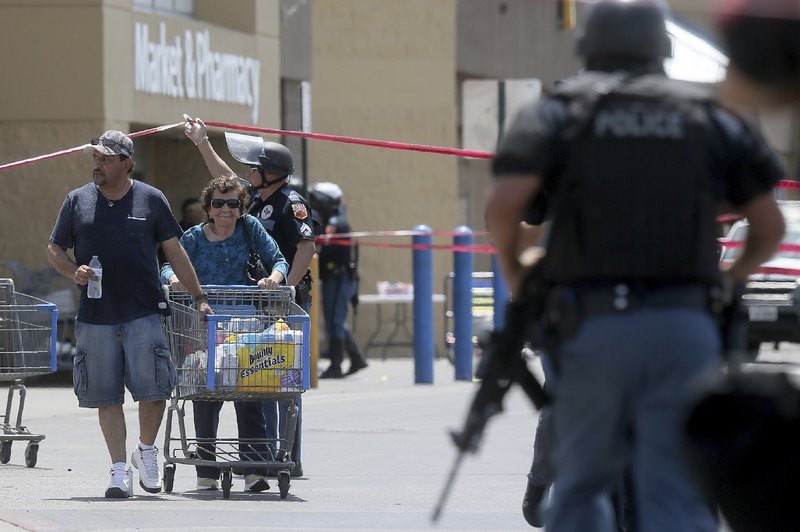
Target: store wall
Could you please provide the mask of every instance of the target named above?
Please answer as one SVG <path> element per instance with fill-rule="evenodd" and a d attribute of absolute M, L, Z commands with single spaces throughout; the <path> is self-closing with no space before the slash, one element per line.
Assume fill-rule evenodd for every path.
<path fill-rule="evenodd" d="M 0 90 L 0 164 L 80 146 L 109 128 L 130 132 L 180 121 L 183 112 L 209 120 L 236 124 L 277 126 L 280 122 L 279 0 L 195 0 L 195 18 L 132 11 L 130 0 L 0 0 L 0 67 L 5 75 Z M 91 180 L 90 158 L 79 152 L 0 172 L 6 190 L 13 190 L 0 213 L 0 265 L 10 261 L 21 262 L 27 270 L 38 271 L 48 267 L 44 252 L 57 212 L 67 192 Z M 175 209 L 186 196 L 197 195 L 209 176 L 195 147 L 176 129 L 135 140 L 137 176 L 163 189 Z M 235 56 L 260 62 L 257 83 L 247 87 L 253 94 L 258 91 L 258 104 L 223 98 L 219 102 L 197 95 L 193 100 L 188 93 L 187 32 L 196 44 L 198 35 L 206 39 L 215 59 Z M 149 35 L 143 42 L 150 61 L 147 76 L 164 75 L 153 55 L 180 48 L 180 60 L 167 67 L 173 80 L 181 80 L 184 94 L 164 94 L 163 83 L 154 91 L 136 90 L 136 23 L 147 25 Z M 236 171 L 242 170 L 230 160 L 220 131 L 212 129 L 211 140 Z M 0 276 L 9 276 L 13 272 L 0 266 Z M 164 24 L 165 42 L 160 41 L 160 24 Z M 191 46 L 196 61 L 197 49 Z"/>
<path fill-rule="evenodd" d="M 0 90 L 0 164 L 56 151 L 87 141 L 103 124 L 103 86 L 97 82 L 103 66 L 101 1 L 62 1 L 0 2 L 0 68 L 4 74 Z M 0 211 L 0 265 L 9 261 L 19 261 L 29 269 L 41 269 L 45 264 L 45 249 L 55 216 L 66 191 L 85 182 L 90 171 L 87 161 L 77 154 L 0 172 L 4 191 L 4 207 Z M 10 276 L 12 272 L 0 266 L 0 276 Z"/>
<path fill-rule="evenodd" d="M 455 27 L 455 0 L 383 0 L 379 2 L 365 2 L 361 0 L 316 0 L 313 5 L 312 118 L 314 132 L 442 146 L 456 146 Z M 309 144 L 309 181 L 336 181 L 342 188 L 353 227 L 359 231 L 407 230 L 424 223 L 437 231 L 452 231 L 456 225 L 457 161 L 453 157 L 317 141 Z M 363 245 L 361 249 L 361 293 L 375 293 L 377 280 L 412 281 L 412 257 L 410 249 L 384 249 Z M 439 293 L 445 275 L 452 269 L 452 253 L 436 250 L 434 286 Z M 370 309 L 361 308 L 359 316 L 359 334 L 364 336 L 375 313 Z M 408 238 L 383 238 L 382 243 L 408 243 Z M 444 335 L 439 326 L 436 335 L 437 344 Z M 439 318 L 443 311 L 440 305 L 434 309 Z"/>

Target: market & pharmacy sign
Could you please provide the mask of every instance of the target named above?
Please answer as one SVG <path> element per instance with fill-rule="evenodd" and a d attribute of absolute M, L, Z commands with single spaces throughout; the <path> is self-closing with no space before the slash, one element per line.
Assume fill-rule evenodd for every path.
<path fill-rule="evenodd" d="M 150 41 L 150 27 L 148 23 L 136 22 L 134 30 L 134 75 L 136 91 L 179 98 L 198 99 L 249 106 L 252 122 L 256 124 L 259 114 L 261 65 L 259 59 L 227 53 L 212 51 L 210 34 L 207 29 L 199 31 L 184 31 L 182 40 L 178 34 L 168 43 L 165 23 L 160 22 L 157 39 Z"/>

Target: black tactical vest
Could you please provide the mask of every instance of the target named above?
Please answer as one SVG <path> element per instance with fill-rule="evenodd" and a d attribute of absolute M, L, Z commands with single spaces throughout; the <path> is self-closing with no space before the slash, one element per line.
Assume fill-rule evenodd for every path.
<path fill-rule="evenodd" d="M 562 173 L 558 178 L 553 226 L 547 254 L 549 259 L 545 274 L 553 282 L 566 284 L 625 281 L 658 284 L 693 282 L 716 284 L 718 277 L 714 184 L 709 161 L 711 134 L 708 111 L 711 99 L 705 88 L 653 75 L 625 79 L 611 74 L 589 73 L 558 90 L 553 97 L 564 99 L 570 110 L 570 123 L 564 132 L 566 154 Z"/>

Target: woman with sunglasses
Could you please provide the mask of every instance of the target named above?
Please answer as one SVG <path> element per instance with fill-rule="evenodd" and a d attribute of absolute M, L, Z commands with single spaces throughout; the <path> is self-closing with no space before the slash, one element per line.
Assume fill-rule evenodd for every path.
<path fill-rule="evenodd" d="M 251 245 L 260 257 L 270 276 L 258 280 L 258 287 L 264 289 L 275 288 L 286 280 L 288 265 L 275 242 L 255 217 L 243 213 L 249 196 L 239 178 L 226 176 L 212 179 L 202 191 L 200 198 L 210 221 L 189 228 L 180 239 L 203 285 L 251 285 L 246 272 L 246 265 Z M 276 439 L 276 433 L 269 434 L 261 401 L 234 401 L 240 440 L 259 440 Z M 216 439 L 221 401 L 193 401 L 196 438 Z M 263 468 L 245 469 L 245 491 L 259 492 L 269 488 Z M 219 468 L 197 466 L 197 489 L 218 489 Z M 162 281 L 169 284 L 172 289 L 183 289 L 168 263 L 161 270 Z M 202 460 L 215 460 L 214 445 L 198 445 L 198 454 Z M 247 450 L 264 453 L 262 461 L 269 460 L 267 446 L 252 444 Z M 253 459 L 253 453 L 242 452 L 242 461 Z M 249 246 L 246 240 L 245 223 L 251 240 Z"/>

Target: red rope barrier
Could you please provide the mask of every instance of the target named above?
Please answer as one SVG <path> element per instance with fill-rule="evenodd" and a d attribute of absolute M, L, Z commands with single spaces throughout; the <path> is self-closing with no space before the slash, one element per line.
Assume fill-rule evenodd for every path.
<path fill-rule="evenodd" d="M 248 126 L 209 121 L 204 123 L 209 126 L 245 131 L 304 138 L 317 140 L 321 140 L 401 150 L 450 155 L 455 155 L 468 158 L 491 159 L 494 153 L 433 146 L 392 141 L 385 141 L 337 135 L 310 133 L 252 126 Z"/>
<path fill-rule="evenodd" d="M 10 169 L 29 164 L 81 151 L 86 144 L 31 158 L 0 165 L 0 171 Z M 132 138 L 167 130 L 178 126 L 182 126 L 185 122 L 180 122 L 175 124 L 165 125 L 160 126 L 136 132 L 127 135 Z"/>
<path fill-rule="evenodd" d="M 496 253 L 495 247 L 488 245 L 455 245 L 401 244 L 396 244 L 377 242 L 359 242 L 352 240 L 330 239 L 317 237 L 315 241 L 320 244 L 325 245 L 348 246 L 362 246 L 389 249 L 441 250 L 446 250 L 458 252 L 467 252 L 487 254 L 492 254 Z"/>
<path fill-rule="evenodd" d="M 466 233 L 450 231 L 424 231 L 403 230 L 399 231 L 368 231 L 344 233 L 325 234 L 317 236 L 317 240 L 324 244 L 324 240 L 335 239 L 372 237 L 411 236 L 429 235 L 434 236 L 447 236 L 451 237 L 469 234 L 473 236 L 481 237 L 488 236 L 489 232 L 482 232 Z"/>

